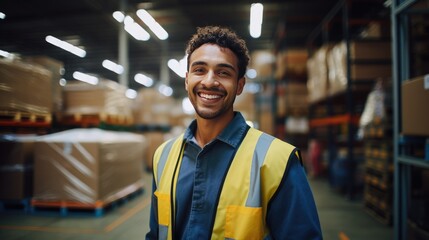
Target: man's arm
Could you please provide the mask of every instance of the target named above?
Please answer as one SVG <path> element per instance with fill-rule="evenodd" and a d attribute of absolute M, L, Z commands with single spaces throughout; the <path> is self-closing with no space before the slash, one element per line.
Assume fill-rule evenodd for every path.
<path fill-rule="evenodd" d="M 293 152 L 290 157 L 286 170 L 279 188 L 271 200 L 268 206 L 267 217 L 267 223 L 270 233 L 272 239 L 293 239 L 300 240 L 304 239 L 308 240 L 317 239 L 323 239 L 319 219 L 312 192 L 308 183 L 304 169 L 298 156 Z"/>

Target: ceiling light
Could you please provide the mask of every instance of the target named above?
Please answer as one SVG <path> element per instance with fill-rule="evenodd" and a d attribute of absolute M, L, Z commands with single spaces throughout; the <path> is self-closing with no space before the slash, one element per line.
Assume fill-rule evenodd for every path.
<path fill-rule="evenodd" d="M 2 12 L 0 12 L 0 19 L 5 19 L 6 15 Z"/>
<path fill-rule="evenodd" d="M 149 28 L 160 40 L 164 40 L 168 38 L 168 34 L 165 30 L 146 10 L 141 9 L 137 11 L 137 15 Z"/>
<path fill-rule="evenodd" d="M 195 110 L 189 98 L 188 97 L 184 97 L 186 98 L 183 98 L 182 103 L 182 108 L 185 114 L 189 114 L 190 115 L 195 113 Z"/>
<path fill-rule="evenodd" d="M 164 84 L 160 84 L 162 85 L 159 85 L 158 90 L 160 93 L 168 97 L 172 95 L 173 93 L 173 89 L 170 87 Z"/>
<path fill-rule="evenodd" d="M 97 85 L 99 81 L 100 80 L 96 77 L 94 77 L 94 76 L 79 72 L 80 71 L 76 71 L 73 73 L 73 77 L 77 80 L 85 82 L 93 85 Z"/>
<path fill-rule="evenodd" d="M 114 19 L 121 23 L 124 21 L 125 17 L 125 15 L 120 11 L 115 11 L 112 15 Z"/>
<path fill-rule="evenodd" d="M 78 56 L 82 58 L 86 56 L 86 51 L 67 42 L 61 40 L 55 37 L 49 35 L 44 39 L 49 43 L 50 43 L 54 45 Z"/>
<path fill-rule="evenodd" d="M 248 69 L 246 72 L 246 76 L 251 79 L 252 79 L 256 78 L 257 74 L 257 71 L 254 69 Z"/>
<path fill-rule="evenodd" d="M 7 58 L 8 58 L 12 55 L 10 53 L 6 51 L 0 50 L 0 56 Z"/>
<path fill-rule="evenodd" d="M 126 16 L 124 20 L 124 29 L 137 40 L 146 41 L 150 39 L 150 34 L 145 30 L 138 24 L 129 16 Z"/>
<path fill-rule="evenodd" d="M 59 85 L 61 86 L 65 86 L 67 83 L 66 79 L 62 78 L 59 80 Z"/>
<path fill-rule="evenodd" d="M 137 96 L 137 92 L 135 90 L 131 89 L 127 89 L 125 94 L 127 98 L 131 99 L 135 99 Z"/>
<path fill-rule="evenodd" d="M 179 76 L 183 78 L 185 78 L 187 70 L 187 55 L 185 55 L 182 59 L 178 61 L 175 59 L 170 59 L 167 64 L 169 68 L 173 71 Z"/>
<path fill-rule="evenodd" d="M 122 74 L 124 70 L 123 66 L 120 65 L 113 62 L 109 60 L 105 60 L 102 62 L 102 66 L 105 68 L 118 74 Z"/>
<path fill-rule="evenodd" d="M 147 87 L 151 87 L 153 84 L 154 83 L 153 79 L 143 74 L 139 73 L 135 75 L 134 78 L 135 81 Z"/>
<path fill-rule="evenodd" d="M 249 31 L 250 29 L 250 35 L 254 38 L 258 38 L 261 36 L 261 32 L 263 17 L 263 5 L 260 3 L 253 3 L 252 5 L 251 3 L 250 18 L 250 26 Z"/>

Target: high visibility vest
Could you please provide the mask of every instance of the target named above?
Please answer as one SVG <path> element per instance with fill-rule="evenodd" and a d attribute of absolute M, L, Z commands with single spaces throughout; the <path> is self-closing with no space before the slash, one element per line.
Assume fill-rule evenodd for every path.
<path fill-rule="evenodd" d="M 253 128 L 250 128 L 237 151 L 227 173 L 223 187 L 221 191 L 212 233 L 211 239 L 243 239 L 247 240 L 262 239 L 270 234 L 265 221 L 268 203 L 276 191 L 284 175 L 289 157 L 294 151 L 295 147 L 289 144 Z M 159 229 L 159 239 L 172 239 L 172 228 L 175 214 L 176 186 L 185 144 L 182 135 L 163 144 L 157 149 L 154 155 L 153 169 L 156 188 L 155 195 L 157 199 L 157 210 Z"/>

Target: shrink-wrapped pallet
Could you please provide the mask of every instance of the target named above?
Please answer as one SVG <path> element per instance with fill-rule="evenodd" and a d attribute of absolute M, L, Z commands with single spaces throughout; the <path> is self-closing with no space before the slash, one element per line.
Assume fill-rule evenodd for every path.
<path fill-rule="evenodd" d="M 34 200 L 41 201 L 61 201 L 93 204 L 97 202 L 109 203 L 136 191 L 142 187 L 143 161 L 145 142 L 144 137 L 138 134 L 123 132 L 116 132 L 97 129 L 74 129 L 42 136 L 35 144 L 34 185 Z"/>

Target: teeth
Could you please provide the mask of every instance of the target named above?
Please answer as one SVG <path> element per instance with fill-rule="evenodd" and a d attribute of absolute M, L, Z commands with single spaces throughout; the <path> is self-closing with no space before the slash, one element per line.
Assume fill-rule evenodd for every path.
<path fill-rule="evenodd" d="M 216 99 L 221 97 L 218 95 L 213 95 L 205 94 L 201 93 L 200 96 L 204 98 L 211 99 Z"/>

